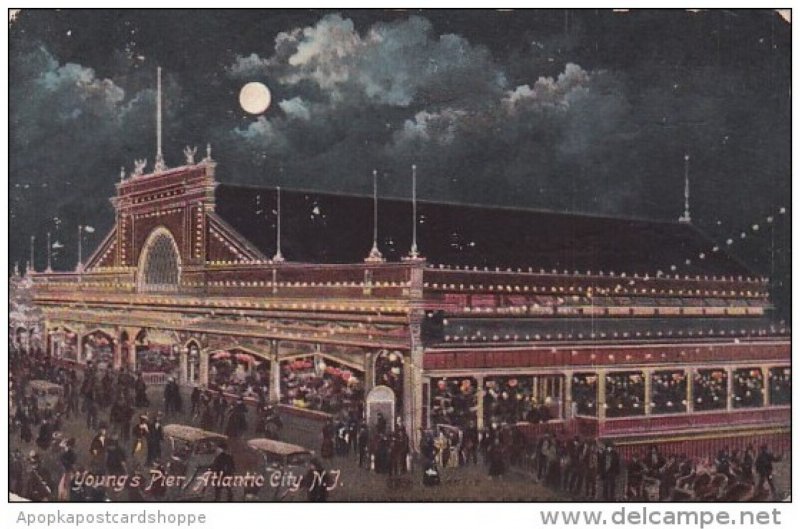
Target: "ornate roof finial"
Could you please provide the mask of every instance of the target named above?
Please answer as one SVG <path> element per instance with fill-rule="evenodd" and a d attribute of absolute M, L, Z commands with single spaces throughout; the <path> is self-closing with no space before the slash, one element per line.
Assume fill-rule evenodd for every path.
<path fill-rule="evenodd" d="M 689 163 L 690 157 L 688 153 L 684 155 L 685 165 L 685 177 L 684 200 L 684 211 L 683 215 L 679 218 L 679 222 L 684 223 L 691 223 L 690 208 L 690 204 L 689 200 L 690 196 L 689 175 Z"/>
<path fill-rule="evenodd" d="M 126 174 L 124 166 L 121 166 L 120 169 L 120 182 L 123 182 L 125 179 Z"/>
<path fill-rule="evenodd" d="M 206 152 L 206 156 L 203 161 L 205 162 L 209 162 L 213 161 L 211 144 L 207 142 Z"/>
<path fill-rule="evenodd" d="M 131 176 L 140 176 L 144 174 L 144 170 L 147 164 L 147 159 L 134 159 L 134 170 Z"/>
<path fill-rule="evenodd" d="M 161 78 L 161 67 L 157 67 L 157 72 L 157 146 L 157 150 L 154 168 L 154 172 L 161 172 L 167 169 L 167 167 L 164 161 L 162 150 L 162 101 Z"/>
<path fill-rule="evenodd" d="M 197 152 L 197 147 L 190 148 L 188 145 L 184 148 L 183 152 L 185 159 L 187 165 L 195 165 L 195 156 Z"/>

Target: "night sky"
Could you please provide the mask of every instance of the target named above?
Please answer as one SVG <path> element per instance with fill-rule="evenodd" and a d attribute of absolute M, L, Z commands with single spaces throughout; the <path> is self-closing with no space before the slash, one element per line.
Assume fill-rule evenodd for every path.
<path fill-rule="evenodd" d="M 27 260 L 30 235 L 37 235 L 37 268 L 44 268 L 45 232 L 53 232 L 55 268 L 74 268 L 78 223 L 97 228 L 85 238 L 92 250 L 114 222 L 110 202 L 122 165 L 130 173 L 134 158 L 147 158 L 150 170 L 155 156 L 155 67 L 164 67 L 165 113 L 164 148 L 167 165 L 183 164 L 183 146 L 212 144 L 221 182 L 368 193 L 373 168 L 380 170 L 383 196 L 409 196 L 411 163 L 418 164 L 420 198 L 670 220 L 683 213 L 684 153 L 691 154 L 692 215 L 695 225 L 758 272 L 773 277 L 778 301 L 788 308 L 790 268 L 791 124 L 791 24 L 770 10 L 638 11 L 587 10 L 512 11 L 126 10 L 22 10 L 10 24 L 10 264 Z M 238 104 L 239 89 L 248 81 L 261 81 L 272 90 L 272 105 L 262 117 L 246 114 Z"/>

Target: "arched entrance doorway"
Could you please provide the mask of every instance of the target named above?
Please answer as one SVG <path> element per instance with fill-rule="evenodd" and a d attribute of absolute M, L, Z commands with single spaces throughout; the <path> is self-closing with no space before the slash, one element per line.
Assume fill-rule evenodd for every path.
<path fill-rule="evenodd" d="M 380 385 L 373 388 L 369 393 L 366 399 L 366 418 L 368 426 L 371 430 L 377 427 L 381 417 L 385 420 L 385 426 L 388 431 L 392 431 L 395 423 L 395 418 L 396 402 L 395 393 L 387 386 Z"/>
<path fill-rule="evenodd" d="M 396 412 L 401 413 L 403 406 L 404 362 L 404 356 L 400 353 L 395 351 L 381 350 L 375 358 L 374 369 L 374 384 L 387 386 L 393 391 L 395 398 Z"/>

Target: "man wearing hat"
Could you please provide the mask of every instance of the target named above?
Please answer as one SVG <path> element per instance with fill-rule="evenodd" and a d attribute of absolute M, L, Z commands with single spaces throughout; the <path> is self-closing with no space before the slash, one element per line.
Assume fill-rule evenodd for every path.
<path fill-rule="evenodd" d="M 152 462 L 161 458 L 161 444 L 164 437 L 161 421 L 162 412 L 158 412 L 153 420 L 150 424 L 147 439 L 147 465 L 149 466 Z"/>
<path fill-rule="evenodd" d="M 76 442 L 76 438 L 72 437 L 61 441 L 60 445 L 62 452 L 58 458 L 63 468 L 63 474 L 58 486 L 58 501 L 69 501 L 69 494 L 70 484 L 72 476 L 72 472 L 77 461 L 77 455 L 74 449 Z"/>
<path fill-rule="evenodd" d="M 39 502 L 50 501 L 52 494 L 52 489 L 49 482 L 50 480 L 46 470 L 41 467 L 41 461 L 39 456 L 35 450 L 31 450 L 28 458 L 29 468 L 24 496 L 35 502 Z"/>
<path fill-rule="evenodd" d="M 106 455 L 106 470 L 109 475 L 121 476 L 127 473 L 126 463 L 126 459 L 124 451 L 117 440 L 116 436 L 110 435 Z"/>
<path fill-rule="evenodd" d="M 221 484 L 222 478 L 233 475 L 235 471 L 235 465 L 233 457 L 228 451 L 228 446 L 226 441 L 220 441 L 216 449 L 216 455 L 208 469 L 216 474 L 218 484 L 215 487 L 214 501 L 219 501 L 222 489 L 225 488 L 227 492 L 227 501 L 233 501 L 233 496 L 232 486 L 228 485 L 226 486 Z"/>
<path fill-rule="evenodd" d="M 136 458 L 140 452 L 145 451 L 145 443 L 149 436 L 148 416 L 143 414 L 139 418 L 139 423 L 135 425 L 132 432 L 133 438 L 132 453 L 132 457 Z"/>
<path fill-rule="evenodd" d="M 615 501 L 616 493 L 616 484 L 617 478 L 620 472 L 620 464 L 619 455 L 614 447 L 612 442 L 607 442 L 604 450 L 599 459 L 599 464 L 600 476 L 603 483 L 603 499 L 606 501 Z"/>
<path fill-rule="evenodd" d="M 104 468 L 107 444 L 107 432 L 105 423 L 101 423 L 98 433 L 92 440 L 90 444 L 91 466 L 93 471 L 98 472 L 102 472 Z"/>

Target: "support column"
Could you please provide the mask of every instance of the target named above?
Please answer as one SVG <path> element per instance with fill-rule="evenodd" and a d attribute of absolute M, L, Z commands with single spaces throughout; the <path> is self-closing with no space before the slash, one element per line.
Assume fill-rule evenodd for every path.
<path fill-rule="evenodd" d="M 645 405 L 644 414 L 646 415 L 650 415 L 652 410 L 651 401 L 652 403 L 652 370 L 643 370 L 644 382 L 644 407 Z"/>
<path fill-rule="evenodd" d="M 365 369 L 364 377 L 365 393 L 365 397 L 371 390 L 375 385 L 374 362 L 374 357 L 379 353 L 372 353 L 371 351 L 367 351 L 363 354 L 365 355 L 364 363 Z"/>
<path fill-rule="evenodd" d="M 479 432 L 483 430 L 484 426 L 484 399 L 485 393 L 484 380 L 484 376 L 476 376 L 477 392 L 477 410 L 476 425 Z"/>
<path fill-rule="evenodd" d="M 686 402 L 686 409 L 687 413 L 693 413 L 694 409 L 694 402 L 693 389 L 694 383 L 695 369 L 691 367 L 688 367 L 684 375 L 687 377 Z"/>
<path fill-rule="evenodd" d="M 407 386 L 411 390 L 405 397 L 410 402 L 409 415 L 406 419 L 411 440 L 412 450 L 417 451 L 420 445 L 423 407 L 422 396 L 422 374 L 424 350 L 421 338 L 421 326 L 424 315 L 422 311 L 414 310 L 409 315 L 410 352 L 407 360 L 409 368 L 407 372 L 409 382 Z"/>
<path fill-rule="evenodd" d="M 120 370 L 122 363 L 122 342 L 119 337 L 120 335 L 119 329 L 115 331 L 116 336 L 113 340 L 114 346 L 113 361 L 112 359 L 113 369 L 116 370 Z"/>
<path fill-rule="evenodd" d="M 281 377 L 280 364 L 278 354 L 278 341 L 273 339 L 270 343 L 270 373 L 269 396 L 269 402 L 276 403 L 280 402 L 280 385 Z"/>
<path fill-rule="evenodd" d="M 569 419 L 573 418 L 572 407 L 573 403 L 572 394 L 572 387 L 573 371 L 564 371 L 564 384 L 563 389 L 564 395 L 563 400 L 564 404 L 564 408 L 563 419 Z"/>
<path fill-rule="evenodd" d="M 411 437 L 411 430 L 418 427 L 413 423 L 416 394 L 421 394 L 422 388 L 421 381 L 419 386 L 414 387 L 414 372 L 410 358 L 410 355 L 403 354 L 403 408 L 401 411 L 404 428 Z M 370 368 L 373 387 L 374 387 L 374 359 L 377 353 L 373 353 L 373 362 Z M 421 426 L 421 413 L 419 413 L 419 420 Z"/>
<path fill-rule="evenodd" d="M 179 384 L 186 385 L 190 380 L 188 372 L 188 347 L 181 347 L 178 352 L 179 356 Z"/>
<path fill-rule="evenodd" d="M 605 369 L 600 369 L 597 373 L 597 415 L 599 421 L 605 419 L 606 413 L 606 373 Z"/>
<path fill-rule="evenodd" d="M 729 367 L 726 367 L 727 381 L 727 411 L 733 410 L 734 395 L 733 388 L 733 368 Z"/>
<path fill-rule="evenodd" d="M 771 366 L 763 365 L 760 368 L 762 373 L 763 389 L 763 406 L 767 407 L 771 405 L 770 399 L 769 372 Z"/>
<path fill-rule="evenodd" d="M 199 381 L 200 385 L 204 386 L 208 386 L 209 382 L 209 349 L 202 349 L 199 354 L 200 361 L 199 374 Z"/>

